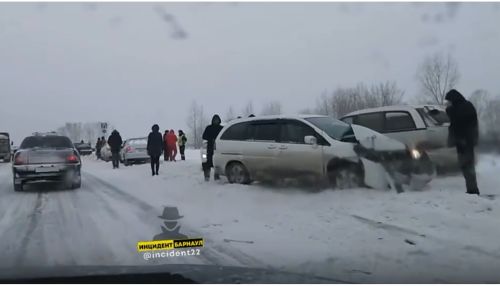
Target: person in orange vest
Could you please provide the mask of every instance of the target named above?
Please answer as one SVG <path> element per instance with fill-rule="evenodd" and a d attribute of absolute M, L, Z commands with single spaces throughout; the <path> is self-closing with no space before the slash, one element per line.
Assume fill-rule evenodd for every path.
<path fill-rule="evenodd" d="M 169 153 L 169 160 L 172 161 L 176 161 L 175 158 L 177 154 L 177 137 L 175 134 L 174 130 L 170 130 L 170 131 L 167 136 L 167 142 Z"/>

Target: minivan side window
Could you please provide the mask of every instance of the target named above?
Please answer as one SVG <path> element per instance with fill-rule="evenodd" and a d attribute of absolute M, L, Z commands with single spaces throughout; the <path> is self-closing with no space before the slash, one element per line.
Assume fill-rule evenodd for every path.
<path fill-rule="evenodd" d="M 384 128 L 384 113 L 382 112 L 376 112 L 374 113 L 360 114 L 355 117 L 354 124 L 360 125 L 369 128 L 378 132 L 382 132 Z"/>
<path fill-rule="evenodd" d="M 249 128 L 249 122 L 241 122 L 243 123 L 239 123 L 235 124 L 227 129 L 221 136 L 221 140 L 227 140 L 244 141 L 250 139 Z"/>
<path fill-rule="evenodd" d="M 410 114 L 407 112 L 388 112 L 386 113 L 385 114 L 385 127 L 384 131 L 388 132 L 397 131 L 401 131 L 412 130 L 416 129 L 416 126 L 414 121 Z"/>
<path fill-rule="evenodd" d="M 307 136 L 313 136 L 317 137 L 315 131 L 310 127 L 300 122 L 296 121 L 285 121 L 282 125 L 280 135 L 280 142 L 284 143 L 288 143 L 305 144 L 304 137 Z"/>
<path fill-rule="evenodd" d="M 257 121 L 251 123 L 252 134 L 250 134 L 254 136 L 251 136 L 253 140 L 258 141 L 276 141 L 278 136 L 279 129 L 279 125 L 277 121 L 263 121 L 261 122 Z"/>

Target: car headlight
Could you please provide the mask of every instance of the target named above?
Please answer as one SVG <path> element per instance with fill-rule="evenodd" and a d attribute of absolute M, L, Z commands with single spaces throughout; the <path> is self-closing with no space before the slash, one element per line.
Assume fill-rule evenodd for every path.
<path fill-rule="evenodd" d="M 207 155 L 206 154 L 202 154 L 202 158 L 205 159 L 207 158 Z"/>
<path fill-rule="evenodd" d="M 412 148 L 411 153 L 412 158 L 417 160 L 421 158 L 422 155 L 421 152 L 415 149 L 413 149 Z"/>

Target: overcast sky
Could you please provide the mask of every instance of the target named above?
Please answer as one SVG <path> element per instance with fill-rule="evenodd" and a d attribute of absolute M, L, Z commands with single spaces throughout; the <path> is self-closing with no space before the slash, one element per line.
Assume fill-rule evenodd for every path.
<path fill-rule="evenodd" d="M 224 115 L 230 104 L 239 112 L 250 99 L 258 112 L 262 105 L 272 100 L 281 101 L 287 114 L 315 105 L 315 100 L 322 92 L 363 82 L 368 84 L 389 80 L 396 81 L 409 99 L 419 92 L 415 77 L 417 67 L 425 57 L 436 52 L 451 53 L 457 60 L 462 77 L 458 88 L 467 95 L 479 87 L 500 95 L 500 5 L 492 3 L 471 3 L 459 5 L 451 3 L 389 3 L 385 4 L 341 3 L 236 3 L 141 3 L 137 4 L 105 3 L 70 3 L 0 3 L 0 129 L 11 132 L 16 143 L 34 131 L 51 131 L 67 122 L 108 121 L 117 127 L 124 137 L 147 135 L 152 124 L 157 122 L 161 128 L 186 129 L 187 110 L 193 99 L 203 104 L 206 112 Z"/>

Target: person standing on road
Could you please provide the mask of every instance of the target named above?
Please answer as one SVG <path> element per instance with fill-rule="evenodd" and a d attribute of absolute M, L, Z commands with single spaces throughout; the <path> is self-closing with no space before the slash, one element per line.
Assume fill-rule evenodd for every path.
<path fill-rule="evenodd" d="M 97 159 L 100 159 L 101 157 L 101 152 L 102 142 L 100 137 L 98 137 L 95 147 L 96 150 L 95 151 Z"/>
<path fill-rule="evenodd" d="M 215 114 L 212 119 L 211 124 L 206 127 L 202 136 L 202 139 L 207 141 L 207 160 L 204 164 L 203 162 L 202 165 L 204 173 L 205 181 L 209 181 L 210 177 L 211 168 L 213 167 L 213 157 L 215 144 L 215 140 L 222 129 L 223 128 L 221 124 L 221 119 L 219 115 Z M 214 180 L 218 180 L 220 176 L 216 173 L 214 173 Z"/>
<path fill-rule="evenodd" d="M 109 137 L 107 142 L 110 147 L 110 150 L 112 154 L 112 159 L 113 169 L 118 168 L 119 168 L 119 163 L 120 153 L 123 142 L 121 137 L 118 131 L 114 129 Z"/>
<path fill-rule="evenodd" d="M 176 160 L 175 158 L 177 154 L 177 137 L 175 134 L 174 130 L 170 130 L 169 134 L 167 136 L 167 142 L 169 153 L 169 160 L 175 162 Z"/>
<path fill-rule="evenodd" d="M 159 171 L 160 157 L 164 148 L 164 143 L 162 135 L 159 131 L 159 126 L 155 123 L 152 127 L 152 132 L 150 132 L 148 136 L 147 147 L 147 152 L 150 157 L 151 161 L 151 166 L 152 176 L 158 175 Z"/>
<path fill-rule="evenodd" d="M 164 157 L 164 161 L 169 161 L 169 156 L 170 152 L 169 151 L 167 141 L 168 143 L 168 138 L 169 130 L 165 130 L 163 137 L 164 147 L 163 145 Z"/>
<path fill-rule="evenodd" d="M 477 145 L 479 137 L 479 132 L 477 115 L 476 110 L 472 103 L 466 100 L 463 95 L 453 88 L 446 95 L 447 105 L 446 112 L 450 120 L 448 144 L 450 147 L 455 146 L 457 151 L 458 159 L 460 167 L 466 182 L 466 193 L 471 194 L 480 194 L 477 184 L 475 168 L 475 162 L 474 147 Z"/>
<path fill-rule="evenodd" d="M 178 141 L 179 149 L 181 156 L 181 160 L 185 160 L 185 146 L 187 141 L 187 137 L 186 136 L 182 130 L 178 130 Z"/>

